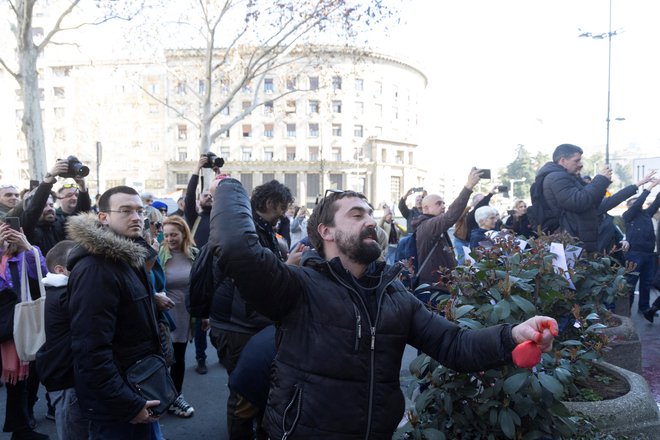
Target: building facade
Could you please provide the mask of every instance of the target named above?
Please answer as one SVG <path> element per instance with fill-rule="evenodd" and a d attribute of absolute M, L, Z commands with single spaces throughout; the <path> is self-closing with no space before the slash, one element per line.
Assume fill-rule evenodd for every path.
<path fill-rule="evenodd" d="M 407 188 L 424 185 L 425 170 L 416 163 L 419 139 L 418 110 L 427 82 L 423 73 L 411 65 L 383 54 L 361 53 L 334 47 L 314 47 L 314 63 L 300 53 L 303 48 L 289 54 L 283 68 L 273 68 L 246 82 L 234 93 L 235 84 L 241 81 L 240 74 L 229 69 L 207 81 L 199 71 L 203 58 L 198 51 L 168 51 L 161 60 L 85 60 L 47 54 L 42 61 L 40 81 L 49 166 L 57 158 L 75 155 L 93 170 L 87 179 L 93 192 L 124 184 L 162 196 L 184 189 L 199 157 L 203 125 L 200 120 L 206 96 L 211 95 L 211 108 L 223 107 L 211 123 L 211 131 L 223 131 L 207 148 L 227 161 L 222 170 L 241 180 L 248 190 L 274 177 L 290 187 L 298 203 L 313 206 L 317 197 L 329 188 L 357 190 L 364 193 L 375 205 L 394 203 Z M 3 140 L 3 163 L 13 164 L 19 172 L 15 177 L 21 185 L 26 185 L 27 154 L 23 137 L 20 131 L 21 103 L 18 95 L 13 101 L 13 117 L 3 119 L 17 136 Z M 4 77 L 3 87 L 10 87 L 8 83 Z"/>

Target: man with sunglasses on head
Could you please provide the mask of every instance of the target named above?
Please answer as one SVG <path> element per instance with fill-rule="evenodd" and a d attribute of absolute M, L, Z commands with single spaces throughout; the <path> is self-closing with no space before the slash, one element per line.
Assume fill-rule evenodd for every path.
<path fill-rule="evenodd" d="M 87 190 L 84 178 L 76 178 L 74 183 L 65 183 L 57 190 L 57 197 L 59 201 L 59 206 L 56 211 L 57 216 L 64 221 L 70 216 L 78 214 L 82 212 L 91 212 L 91 199 Z"/>
<path fill-rule="evenodd" d="M 429 310 L 405 289 L 398 277 L 402 265 L 391 266 L 375 262 L 380 254 L 372 208 L 361 194 L 349 191 L 327 195 L 312 213 L 308 223 L 309 238 L 315 250 L 304 252 L 300 266 L 287 265 L 260 244 L 252 215 L 252 208 L 245 189 L 235 179 L 224 179 L 215 192 L 210 241 L 217 246 L 218 269 L 233 280 L 248 305 L 277 323 L 277 353 L 271 371 L 271 386 L 263 423 L 271 439 L 380 439 L 391 438 L 404 413 L 405 403 L 399 380 L 402 356 L 407 343 L 419 348 L 450 368 L 460 371 L 480 371 L 511 362 L 511 353 L 516 345 L 534 339 L 541 350 L 550 351 L 557 324 L 552 318 L 536 317 L 515 326 L 506 324 L 478 330 L 463 329 Z"/>
<path fill-rule="evenodd" d="M 151 440 L 151 424 L 157 421 L 151 409 L 159 404 L 157 400 L 147 401 L 131 388 L 124 379 L 125 369 L 149 355 L 161 353 L 161 349 L 149 276 L 146 270 L 146 262 L 150 254 L 149 246 L 142 236 L 144 225 L 144 207 L 139 195 L 132 187 L 121 186 L 108 189 L 99 200 L 99 213 L 74 216 L 68 220 L 67 228 L 70 238 L 78 244 L 69 254 L 67 268 L 70 272 L 68 309 L 71 317 L 71 343 L 74 367 L 76 392 L 81 410 L 90 421 L 90 438 L 98 440 Z"/>

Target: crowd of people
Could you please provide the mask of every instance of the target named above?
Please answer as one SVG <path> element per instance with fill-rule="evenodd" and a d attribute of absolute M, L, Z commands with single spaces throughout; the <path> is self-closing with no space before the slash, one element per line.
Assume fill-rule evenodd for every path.
<path fill-rule="evenodd" d="M 3 430 L 16 439 L 48 439 L 35 430 L 33 411 L 40 383 L 44 385 L 60 439 L 162 439 L 158 418 L 150 411 L 160 403 L 142 398 L 125 382 L 126 369 L 150 354 L 164 357 L 178 394 L 168 411 L 178 417 L 191 417 L 196 410 L 184 397 L 187 344 L 195 343 L 196 373 L 207 374 L 207 340 L 212 344 L 229 377 L 229 395 L 225 410 L 229 439 L 358 438 L 390 438 L 403 414 L 404 401 L 398 382 L 403 352 L 408 343 L 457 371 L 478 371 L 509 363 L 515 346 L 531 339 L 544 351 L 550 350 L 556 325 L 551 317 L 536 317 L 517 325 L 502 325 L 480 330 L 463 329 L 433 312 L 398 280 L 402 267 L 394 257 L 399 238 L 414 231 L 418 261 L 427 261 L 416 280 L 442 290 L 437 270 L 454 268 L 475 247 L 493 245 L 499 233 L 530 237 L 537 233 L 524 201 L 518 200 L 504 222 L 490 203 L 498 188 L 485 195 L 472 193 L 483 172 L 473 167 L 461 192 L 448 206 L 442 196 L 416 188 L 405 193 L 397 206 L 407 224 L 399 224 L 391 207 L 376 221 L 372 205 L 361 193 L 329 189 L 313 209 L 296 205 L 290 189 L 276 180 L 261 184 L 249 195 L 239 182 L 213 168 L 215 178 L 205 186 L 200 171 L 213 165 L 203 154 L 193 169 L 185 195 L 178 202 L 177 210 L 169 213 L 167 205 L 126 186 L 111 187 L 92 203 L 83 177 L 65 182 L 66 160 L 59 160 L 34 190 L 22 193 L 14 184 L 0 184 L 0 303 L 16 294 L 23 279 L 17 275 L 25 264 L 29 278 L 36 282 L 36 264 L 42 267 L 46 289 L 46 342 L 33 362 L 20 362 L 11 338 L 1 342 L 2 377 L 8 396 Z M 556 148 L 552 161 L 539 169 L 537 180 L 543 189 L 545 219 L 577 238 L 586 252 L 620 252 L 620 264 L 634 263 L 638 269 L 629 275 L 631 287 L 639 282 L 639 312 L 652 322 L 660 303 L 650 304 L 650 290 L 657 272 L 657 227 L 652 220 L 660 207 L 660 196 L 646 200 L 659 181 L 652 172 L 637 183 L 606 197 L 612 171 L 606 167 L 588 183 L 580 176 L 582 149 L 567 143 Z M 192 287 L 191 268 L 209 258 L 211 285 L 202 292 Z M 607 212 L 627 199 L 627 209 L 623 216 L 625 235 Z M 416 192 L 414 207 L 408 207 L 408 198 Z"/>

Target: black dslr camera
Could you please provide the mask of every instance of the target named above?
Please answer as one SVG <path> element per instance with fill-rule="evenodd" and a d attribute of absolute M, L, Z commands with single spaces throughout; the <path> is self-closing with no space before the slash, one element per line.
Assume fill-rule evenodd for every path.
<path fill-rule="evenodd" d="M 209 152 L 204 155 L 208 158 L 208 159 L 206 163 L 203 165 L 203 168 L 221 168 L 224 164 L 224 159 L 220 157 L 211 152 Z"/>
<path fill-rule="evenodd" d="M 66 174 L 60 174 L 60 177 L 78 179 L 83 178 L 89 175 L 90 169 L 79 161 L 77 157 L 71 155 L 67 157 L 68 164 L 68 168 Z"/>

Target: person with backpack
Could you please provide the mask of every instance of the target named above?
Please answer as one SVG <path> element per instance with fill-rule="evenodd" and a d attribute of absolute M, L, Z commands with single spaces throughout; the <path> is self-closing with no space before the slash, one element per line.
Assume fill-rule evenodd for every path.
<path fill-rule="evenodd" d="M 459 195 L 449 207 L 445 210 L 445 203 L 441 196 L 435 194 L 431 194 L 425 197 L 422 202 L 422 209 L 423 213 L 412 222 L 416 229 L 416 239 L 417 261 L 421 264 L 429 257 L 424 267 L 419 269 L 417 276 L 417 283 L 431 285 L 439 281 L 436 272 L 440 267 L 452 269 L 456 266 L 456 260 L 447 232 L 456 222 L 466 207 L 473 189 L 480 179 L 480 170 L 473 167 L 469 173 L 467 182 Z"/>
<path fill-rule="evenodd" d="M 60 440 L 87 440 L 90 434 L 89 429 L 89 420 L 83 413 L 79 405 L 74 385 L 73 353 L 71 347 L 70 315 L 68 309 L 67 285 L 69 277 L 69 272 L 66 267 L 69 252 L 77 245 L 73 240 L 63 240 L 56 244 L 46 255 L 46 264 L 49 272 L 43 280 L 46 291 L 46 301 L 44 314 L 46 337 L 46 341 L 36 354 L 36 366 L 39 377 L 49 393 L 52 403 L 55 409 L 55 421 L 58 436 Z"/>
<path fill-rule="evenodd" d="M 594 252 L 598 250 L 599 207 L 611 182 L 612 171 L 607 165 L 593 178 L 592 182 L 587 184 L 579 175 L 583 167 L 582 160 L 583 151 L 580 147 L 570 144 L 561 144 L 553 151 L 553 161 L 545 164 L 538 170 L 535 181 L 530 190 L 532 198 L 532 207 L 528 208 L 528 216 L 534 220 L 533 227 L 540 226 L 543 232 L 548 233 L 564 231 L 577 238 L 581 242 L 581 246 L 588 252 Z"/>

